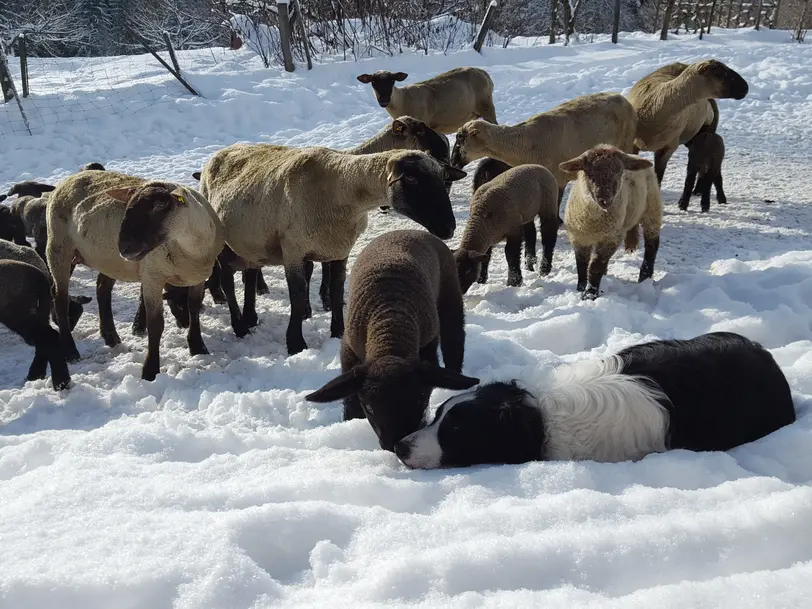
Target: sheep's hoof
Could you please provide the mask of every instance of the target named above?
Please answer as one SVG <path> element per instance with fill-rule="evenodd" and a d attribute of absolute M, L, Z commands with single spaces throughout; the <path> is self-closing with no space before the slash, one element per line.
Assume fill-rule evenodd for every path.
<path fill-rule="evenodd" d="M 68 363 L 74 363 L 80 361 L 80 356 L 78 350 L 74 347 L 68 347 L 64 349 L 65 358 Z"/>
<path fill-rule="evenodd" d="M 102 333 L 102 337 L 107 347 L 113 348 L 117 346 L 122 342 L 116 331 L 106 332 Z"/>
<path fill-rule="evenodd" d="M 227 298 L 222 290 L 217 291 L 210 291 L 210 295 L 212 299 L 215 304 L 227 304 Z"/>
<path fill-rule="evenodd" d="M 256 312 L 252 311 L 244 312 L 242 316 L 242 320 L 246 327 L 250 328 L 258 325 L 258 318 Z"/>
<path fill-rule="evenodd" d="M 313 313 L 312 312 L 312 307 L 308 302 L 308 304 L 303 315 L 303 320 L 306 320 L 312 318 Z"/>
<path fill-rule="evenodd" d="M 531 271 L 531 272 L 535 270 L 535 265 L 537 262 L 537 257 L 528 257 L 525 262 L 525 266 L 526 270 Z"/>
<path fill-rule="evenodd" d="M 154 365 L 152 360 L 148 357 L 144 364 L 142 368 L 142 373 L 141 377 L 142 379 L 150 382 L 154 381 L 157 375 L 160 371 L 159 365 Z"/>
<path fill-rule="evenodd" d="M 642 283 L 644 281 L 653 277 L 653 269 L 648 265 L 644 265 L 640 271 L 638 279 L 638 283 Z"/>
<path fill-rule="evenodd" d="M 678 203 L 678 208 L 683 211 L 687 211 L 689 205 L 688 201 L 686 201 L 682 199 L 680 199 Z"/>
<path fill-rule="evenodd" d="M 586 288 L 582 295 L 582 300 L 588 300 L 592 301 L 596 300 L 599 296 L 598 289 L 590 286 Z"/>
<path fill-rule="evenodd" d="M 327 312 L 330 312 L 332 308 L 330 303 L 328 302 L 322 302 L 323 310 Z"/>
<path fill-rule="evenodd" d="M 577 284 L 576 291 L 579 292 L 583 292 L 586 288 L 586 281 L 582 281 L 584 282 L 578 282 Z"/>
<path fill-rule="evenodd" d="M 147 332 L 146 325 L 142 325 L 138 323 L 133 323 L 131 330 L 132 335 L 137 337 L 141 337 L 146 336 Z"/>
<path fill-rule="evenodd" d="M 343 323 L 341 324 L 331 324 L 331 338 L 342 338 L 345 329 Z"/>
<path fill-rule="evenodd" d="M 288 338 L 286 342 L 287 342 L 287 347 L 289 357 L 290 356 L 297 354 L 307 349 L 307 345 L 302 336 L 294 338 Z"/>
<path fill-rule="evenodd" d="M 55 390 L 58 391 L 66 390 L 70 388 L 72 384 L 71 378 L 69 377 L 66 379 L 58 380 L 54 378 L 52 379 L 52 383 Z"/>
<path fill-rule="evenodd" d="M 523 282 L 521 274 L 509 273 L 507 281 L 507 286 L 512 287 L 517 287 L 521 286 Z"/>
<path fill-rule="evenodd" d="M 546 260 L 542 260 L 539 267 L 539 276 L 547 276 L 551 271 L 552 266 L 550 262 Z"/>
<path fill-rule="evenodd" d="M 726 196 L 722 195 L 717 195 L 716 199 L 718 204 L 723 204 L 721 205 L 727 204 L 727 200 Z"/>
<path fill-rule="evenodd" d="M 256 294 L 259 295 L 266 295 L 270 293 L 270 290 L 266 283 L 262 282 L 258 282 L 256 289 Z"/>
<path fill-rule="evenodd" d="M 44 379 L 46 377 L 47 369 L 47 364 L 45 369 L 40 370 L 36 370 L 30 369 L 25 381 L 32 381 Z"/>
<path fill-rule="evenodd" d="M 241 321 L 237 323 L 232 323 L 232 327 L 236 336 L 239 338 L 242 338 L 249 334 L 250 331 L 248 327 L 244 322 Z"/>
<path fill-rule="evenodd" d="M 703 206 L 705 205 L 701 206 L 701 213 L 708 213 L 710 209 L 710 206 Z"/>
<path fill-rule="evenodd" d="M 201 341 L 196 343 L 190 342 L 189 347 L 190 353 L 192 356 L 201 355 L 209 355 L 210 353 L 203 343 Z"/>

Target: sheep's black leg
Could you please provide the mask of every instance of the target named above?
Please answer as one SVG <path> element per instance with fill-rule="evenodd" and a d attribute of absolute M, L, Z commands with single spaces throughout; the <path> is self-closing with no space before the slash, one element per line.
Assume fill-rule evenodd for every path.
<path fill-rule="evenodd" d="M 489 266 L 491 259 L 492 251 L 492 247 L 489 247 L 485 253 L 485 257 L 480 266 L 480 271 L 477 278 L 477 283 L 483 284 L 487 283 L 488 277 Z"/>
<path fill-rule="evenodd" d="M 257 274 L 260 272 L 256 269 L 247 269 L 243 271 L 244 295 L 244 302 L 242 314 L 242 319 L 247 327 L 255 327 L 258 323 L 258 318 L 256 310 L 256 302 Z"/>
<path fill-rule="evenodd" d="M 99 273 L 97 279 L 97 298 L 99 310 L 100 333 L 105 343 L 108 347 L 114 347 L 122 342 L 116 330 L 112 310 L 112 290 L 116 280 L 115 279 Z"/>
<path fill-rule="evenodd" d="M 663 183 L 662 182 L 667 165 L 676 148 L 673 149 L 665 148 L 655 151 L 654 158 L 655 173 L 659 184 Z"/>
<path fill-rule="evenodd" d="M 257 295 L 266 295 L 270 293 L 269 287 L 266 282 L 263 274 L 261 269 L 259 269 L 257 274 L 256 291 Z"/>
<path fill-rule="evenodd" d="M 587 281 L 587 272 L 592 248 L 588 246 L 585 247 L 573 246 L 576 262 L 577 278 L 577 291 L 582 292 L 586 289 Z"/>
<path fill-rule="evenodd" d="M 687 210 L 689 205 L 692 191 L 696 181 L 697 171 L 695 168 L 688 166 L 683 192 L 678 202 L 679 209 L 683 210 Z M 697 183 L 697 188 L 700 186 Z"/>
<path fill-rule="evenodd" d="M 34 358 L 30 366 L 26 380 L 31 381 L 46 378 L 49 355 L 47 348 L 40 337 L 35 342 L 35 351 Z M 58 333 L 57 336 L 57 348 L 58 346 Z"/>
<path fill-rule="evenodd" d="M 312 316 L 312 307 L 310 301 L 310 295 L 311 281 L 314 268 L 314 262 L 306 259 L 304 268 L 305 268 L 306 289 L 308 296 L 307 301 L 307 305 L 304 319 L 310 319 Z"/>
<path fill-rule="evenodd" d="M 581 299 L 588 300 L 593 300 L 599 297 L 600 289 L 600 283 L 607 270 L 609 261 L 611 257 L 617 249 L 619 243 L 601 243 L 595 246 L 589 265 L 587 272 L 587 284 Z"/>
<path fill-rule="evenodd" d="M 522 238 L 521 231 L 507 236 L 505 248 L 505 255 L 508 267 L 508 272 L 507 285 L 511 287 L 522 286 L 522 276 L 520 259 L 521 255 L 521 250 Z"/>
<path fill-rule="evenodd" d="M 723 187 L 723 180 L 721 170 L 719 170 L 715 175 L 713 182 L 714 186 L 716 190 L 716 199 L 719 204 L 727 204 L 727 199 Z"/>
<path fill-rule="evenodd" d="M 560 216 L 560 211 L 564 193 L 565 188 L 559 188 L 558 193 L 558 205 L 557 209 L 558 219 L 558 226 L 562 226 L 564 224 L 564 220 Z"/>
<path fill-rule="evenodd" d="M 58 332 L 49 326 L 43 329 L 40 340 L 44 347 L 48 362 L 51 368 L 51 373 L 52 383 L 55 390 L 67 389 L 71 383 L 71 379 L 67 363 Z"/>
<path fill-rule="evenodd" d="M 332 303 L 330 293 L 330 262 L 322 262 L 321 267 L 322 273 L 321 282 L 319 290 L 320 297 L 324 311 L 330 312 L 332 308 Z"/>
<path fill-rule="evenodd" d="M 712 183 L 712 178 L 706 174 L 699 179 L 699 186 L 701 198 L 701 212 L 708 212 L 710 208 L 710 194 Z"/>
<path fill-rule="evenodd" d="M 427 345 L 419 350 L 419 357 L 422 361 L 433 365 L 439 367 L 438 347 L 439 343 L 439 339 L 434 339 Z"/>
<path fill-rule="evenodd" d="M 162 295 L 164 282 L 152 282 L 142 283 L 147 319 L 148 347 L 147 354 L 142 369 L 142 379 L 153 382 L 160 371 L 160 342 L 164 328 L 163 305 Z"/>
<path fill-rule="evenodd" d="M 448 282 L 441 286 L 440 296 L 438 300 L 438 313 L 440 329 L 440 347 L 442 352 L 444 364 L 446 368 L 455 372 L 461 372 L 464 358 L 465 331 L 464 308 L 460 286 L 456 283 Z M 436 344 L 434 348 L 436 354 Z"/>
<path fill-rule="evenodd" d="M 135 336 L 144 336 L 146 333 L 146 311 L 143 298 L 143 288 L 140 289 L 139 304 L 133 321 L 131 333 Z"/>
<path fill-rule="evenodd" d="M 69 306 L 69 283 L 72 270 L 72 263 L 74 255 L 73 250 L 58 246 L 57 240 L 49 239 L 46 251 L 47 263 L 53 279 L 53 293 L 54 301 L 53 305 L 56 317 L 63 352 L 66 360 L 70 362 L 79 360 L 80 356 L 71 332 L 71 328 L 68 314 Z"/>
<path fill-rule="evenodd" d="M 645 242 L 644 249 L 644 258 L 641 267 L 638 279 L 638 283 L 648 279 L 653 277 L 654 265 L 659 246 L 659 236 L 644 237 Z"/>
<path fill-rule="evenodd" d="M 366 417 L 357 394 L 353 394 L 343 399 L 343 420 L 346 421 L 354 419 L 362 419 Z M 341 371 L 344 373 L 350 370 L 361 362 L 355 355 L 353 351 L 342 341 L 340 352 Z"/>
<path fill-rule="evenodd" d="M 531 221 L 522 226 L 525 250 L 525 268 L 529 271 L 534 271 L 537 260 L 536 248 L 537 236 L 534 221 Z"/>
<path fill-rule="evenodd" d="M 347 258 L 340 260 L 329 262 L 330 269 L 329 273 L 330 283 L 331 313 L 331 337 L 338 338 L 342 337 L 344 332 L 344 318 L 343 311 L 344 287 L 346 276 L 346 272 Z"/>
<path fill-rule="evenodd" d="M 187 343 L 189 347 L 191 355 L 200 355 L 209 353 L 203 341 L 201 332 L 200 319 L 200 312 L 202 303 L 205 293 L 205 284 L 199 284 L 188 289 L 188 299 L 189 325 L 187 333 Z"/>
<path fill-rule="evenodd" d="M 307 346 L 303 337 L 302 326 L 308 302 L 307 286 L 304 260 L 285 265 L 285 274 L 288 287 L 291 310 L 289 323 L 286 333 L 286 342 L 289 355 L 293 355 L 305 350 Z"/>
<path fill-rule="evenodd" d="M 558 233 L 558 225 L 554 218 L 541 220 L 540 226 L 542 247 L 542 260 L 539 266 L 539 272 L 540 276 L 545 276 L 549 274 L 552 268 L 552 263 L 553 255 L 557 241 Z"/>
<path fill-rule="evenodd" d="M 249 333 L 249 328 L 242 319 L 242 315 L 236 298 L 234 282 L 234 271 L 230 264 L 225 263 L 221 263 L 220 282 L 226 297 L 230 314 L 231 324 L 236 336 L 240 339 Z"/>
<path fill-rule="evenodd" d="M 221 265 L 219 260 L 215 260 L 210 276 L 207 280 L 205 285 L 209 290 L 211 296 L 214 303 L 218 304 L 222 304 L 227 302 L 226 294 L 224 292 L 221 283 Z"/>

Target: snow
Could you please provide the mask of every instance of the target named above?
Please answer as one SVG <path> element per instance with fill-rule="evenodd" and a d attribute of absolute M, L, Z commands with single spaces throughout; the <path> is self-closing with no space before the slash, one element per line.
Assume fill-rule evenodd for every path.
<path fill-rule="evenodd" d="M 32 71 L 30 111 L 40 99 L 95 102 L 102 111 L 33 124 L 35 136 L 6 136 L 0 192 L 21 179 L 56 181 L 92 160 L 116 170 L 196 184 L 190 176 L 220 147 L 242 140 L 348 148 L 374 133 L 389 121 L 357 74 L 378 69 L 404 70 L 411 83 L 459 65 L 485 66 L 493 77 L 499 122 L 512 123 L 581 94 L 603 90 L 626 92 L 636 80 L 665 63 L 715 57 L 738 69 L 751 85 L 746 100 L 721 100 L 721 132 L 726 140 L 725 180 L 729 203 L 700 216 L 697 197 L 686 214 L 676 209 L 687 157 L 683 148 L 673 157 L 664 181 L 665 223 L 654 283 L 635 284 L 641 253 L 613 257 L 600 300 L 582 303 L 576 296 L 574 254 L 562 230 L 549 278 L 525 272 L 525 286 L 507 289 L 504 256 L 495 251 L 489 284 L 473 286 L 466 297 L 467 343 L 464 373 L 490 379 L 529 378 L 537 367 L 600 356 L 644 340 L 733 329 L 769 347 L 791 383 L 799 421 L 757 442 L 721 454 L 676 451 L 622 464 L 556 462 L 442 471 L 410 471 L 381 449 L 365 421 L 341 422 L 341 404 L 310 405 L 302 397 L 337 374 L 339 340 L 329 338 L 329 316 L 314 305 L 314 319 L 304 324 L 310 350 L 287 358 L 283 339 L 289 309 L 281 268 L 264 269 L 272 294 L 258 298 L 261 325 L 244 340 L 232 335 L 226 307 L 208 303 L 201 322 L 210 356 L 189 357 L 184 333 L 168 318 L 162 344 L 162 373 L 153 384 L 139 379 L 147 342 L 128 331 L 137 303 L 137 285 L 117 284 L 112 302 L 123 345 L 109 350 L 99 337 L 93 273 L 80 266 L 72 284 L 74 293 L 94 296 L 74 334 L 83 359 L 70 367 L 76 387 L 57 395 L 46 381 L 23 383 L 33 350 L 0 328 L 0 609 L 351 607 L 735 608 L 806 607 L 812 590 L 812 249 L 812 189 L 807 178 L 812 122 L 812 48 L 789 42 L 789 32 L 716 29 L 702 41 L 687 35 L 660 42 L 654 34 L 624 34 L 617 46 L 598 36 L 594 44 L 535 46 L 525 39 L 503 49 L 328 63 L 290 73 L 265 68 L 249 49 L 179 52 L 184 72 L 203 97 L 188 97 L 181 85 L 145 59 L 128 58 L 106 69 L 120 80 L 94 81 L 93 59 L 72 73 L 71 94 L 45 88 L 49 71 Z M 105 100 L 147 85 L 158 103 L 136 111 L 104 112 Z M 349 262 L 372 237 L 392 228 L 414 226 L 401 216 L 374 213 Z M 471 181 L 467 177 L 451 193 L 461 235 Z M 15 118 L 9 105 L 0 108 L 0 126 Z M 453 394 L 437 390 L 432 406 Z M 317 303 L 318 271 L 311 300 Z"/>

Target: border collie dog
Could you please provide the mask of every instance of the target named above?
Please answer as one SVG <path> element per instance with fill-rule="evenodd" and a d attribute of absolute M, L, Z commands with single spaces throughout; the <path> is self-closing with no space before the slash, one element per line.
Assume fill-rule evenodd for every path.
<path fill-rule="evenodd" d="M 723 451 L 760 438 L 795 421 L 796 416 L 787 380 L 769 352 L 757 343 L 735 333 L 714 332 L 686 340 L 661 340 L 629 347 L 606 359 L 582 362 L 554 370 L 536 394 L 513 383 L 495 382 L 456 396 L 441 404 L 432 423 L 402 439 L 395 447 L 395 453 L 407 467 L 427 469 L 495 463 L 522 463 L 535 460 L 592 460 L 602 462 L 637 460 L 650 453 L 680 448 L 696 451 Z"/>

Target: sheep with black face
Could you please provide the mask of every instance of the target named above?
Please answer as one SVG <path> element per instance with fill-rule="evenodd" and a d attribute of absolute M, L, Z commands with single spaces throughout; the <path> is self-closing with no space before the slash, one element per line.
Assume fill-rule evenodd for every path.
<path fill-rule="evenodd" d="M 312 315 L 307 290 L 309 265 L 315 262 L 330 262 L 331 336 L 340 337 L 344 332 L 343 301 L 347 258 L 354 243 L 367 226 L 368 212 L 384 204 L 417 222 L 442 239 L 453 236 L 456 224 L 444 183 L 445 178 L 461 179 L 465 173 L 443 165 L 423 152 L 398 150 L 364 155 L 354 155 L 323 148 L 291 148 L 267 144 L 236 144 L 218 151 L 205 165 L 200 181 L 201 189 L 223 222 L 226 241 L 238 258 L 237 264 L 248 268 L 243 312 L 237 304 L 233 281 L 234 261 L 223 261 L 220 280 L 227 295 L 233 328 L 238 336 L 244 336 L 250 326 L 256 325 L 255 294 L 256 282 L 250 278 L 266 265 L 284 265 L 292 311 L 286 335 L 288 354 L 295 354 L 307 348 L 302 332 L 302 322 Z"/>
<path fill-rule="evenodd" d="M 305 398 L 311 402 L 327 402 L 344 399 L 344 420 L 366 417 L 377 435 L 382 448 L 391 451 L 396 441 L 420 428 L 432 390 L 436 387 L 466 389 L 478 383 L 478 379 L 462 375 L 465 336 L 463 303 L 452 254 L 441 240 L 423 231 L 400 230 L 388 232 L 372 240 L 357 257 L 350 280 L 347 330 L 342 340 L 341 357 L 342 374 Z M 442 351 L 445 368 L 439 366 L 437 351 L 439 345 Z"/>
<path fill-rule="evenodd" d="M 192 355 L 208 353 L 200 335 L 199 313 L 203 295 L 203 285 L 224 242 L 220 221 L 204 197 L 193 189 L 169 182 L 157 182 L 113 172 L 82 171 L 61 181 L 51 196 L 47 212 L 49 236 L 47 255 L 55 286 L 55 304 L 60 334 L 69 360 L 78 358 L 78 352 L 65 319 L 67 291 L 72 260 L 76 255 L 86 265 L 99 271 L 97 287 L 101 333 L 109 347 L 121 343 L 112 318 L 111 293 L 115 281 L 140 282 L 146 311 L 148 342 L 148 353 L 142 371 L 142 379 L 153 380 L 160 370 L 159 351 L 160 340 L 164 327 L 162 294 L 166 284 L 188 289 L 189 327 L 187 338 Z"/>

